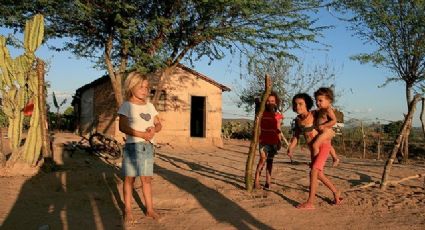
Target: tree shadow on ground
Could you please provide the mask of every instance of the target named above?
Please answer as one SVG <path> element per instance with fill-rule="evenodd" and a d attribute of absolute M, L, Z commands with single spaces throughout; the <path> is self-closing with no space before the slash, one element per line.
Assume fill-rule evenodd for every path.
<path fill-rule="evenodd" d="M 156 165 L 158 175 L 188 193 L 193 195 L 204 209 L 210 213 L 218 222 L 225 222 L 230 224 L 237 229 L 263 229 L 267 230 L 273 228 L 255 218 L 249 213 L 241 207 L 231 200 L 227 198 L 222 194 L 217 191 L 202 184 L 195 178 L 183 175 L 174 171 L 169 170 L 160 166 Z M 198 188 L 195 190 L 192 188 Z"/>
<path fill-rule="evenodd" d="M 188 161 L 179 158 L 166 155 L 160 153 L 156 153 L 156 156 L 160 159 L 173 165 L 178 168 L 182 169 L 183 168 L 176 163 L 182 163 L 188 166 L 191 170 L 191 171 L 203 176 L 221 181 L 228 184 L 232 185 L 238 189 L 243 189 L 245 188 L 241 185 L 244 184 L 244 180 L 241 175 L 237 175 L 229 173 L 219 171 L 210 167 L 205 166 Z"/>
<path fill-rule="evenodd" d="M 357 186 L 362 184 L 375 181 L 376 180 L 373 180 L 372 176 L 365 173 L 359 172 L 350 168 L 346 168 L 339 166 L 337 169 L 341 171 L 345 171 L 349 173 L 356 174 L 359 176 L 359 179 L 348 179 L 335 176 L 331 176 L 342 180 L 345 180 L 353 186 Z M 376 174 L 378 173 L 370 172 L 366 172 L 372 174 L 372 173 Z M 380 174 L 376 175 L 379 176 L 379 175 Z"/>
<path fill-rule="evenodd" d="M 171 164 L 177 168 L 189 171 L 208 178 L 218 180 L 231 185 L 240 190 L 245 190 L 244 184 L 245 182 L 243 176 L 240 176 L 216 170 L 211 167 L 209 167 L 198 164 L 179 158 L 167 155 L 160 153 L 156 153 L 156 155 L 161 161 L 167 162 Z M 292 189 L 301 191 L 307 193 L 309 192 L 308 187 L 304 187 L 300 184 L 295 184 L 298 185 L 294 187 L 286 184 L 282 184 L 274 181 L 275 186 L 281 187 L 287 189 Z M 267 192 L 273 193 L 280 197 L 285 201 L 293 206 L 300 204 L 300 202 L 292 199 L 280 192 L 276 191 L 268 190 Z M 321 199 L 329 203 L 333 201 L 328 198 L 317 194 L 317 196 Z M 188 166 L 191 169 L 185 169 L 178 164 L 182 163 Z M 300 169 L 298 170 L 303 172 L 305 171 Z M 157 165 L 154 167 L 158 167 Z M 262 170 L 265 171 L 265 169 Z"/>
<path fill-rule="evenodd" d="M 99 157 L 83 152 L 74 153 L 72 159 L 67 152 L 63 151 L 64 164 L 59 167 L 58 171 L 47 173 L 41 171 L 26 181 L 21 188 L 16 201 L 9 213 L 2 224 L 1 229 L 37 229 L 41 226 L 49 227 L 49 229 L 123 229 L 121 213 L 124 206 L 121 200 L 121 197 L 116 185 L 120 179 L 117 175 L 117 169 L 101 160 Z"/>

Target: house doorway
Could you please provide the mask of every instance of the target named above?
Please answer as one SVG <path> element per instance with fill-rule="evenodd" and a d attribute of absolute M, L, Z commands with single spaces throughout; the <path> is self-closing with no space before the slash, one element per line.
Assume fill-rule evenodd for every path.
<path fill-rule="evenodd" d="M 199 96 L 192 96 L 191 98 L 191 102 L 190 133 L 191 137 L 205 137 L 205 97 Z"/>

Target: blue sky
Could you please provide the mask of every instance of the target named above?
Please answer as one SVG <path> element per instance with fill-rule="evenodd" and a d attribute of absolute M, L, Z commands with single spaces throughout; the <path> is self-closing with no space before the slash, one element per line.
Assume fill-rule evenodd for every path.
<path fill-rule="evenodd" d="M 380 87 L 391 74 L 387 69 L 378 69 L 369 64 L 361 64 L 356 61 L 350 60 L 350 56 L 361 53 L 373 51 L 374 47 L 370 44 L 366 44 L 346 28 L 347 24 L 337 19 L 326 11 L 320 13 L 320 23 L 328 25 L 334 25 L 335 27 L 324 32 L 324 36 L 318 40 L 330 46 L 327 50 L 323 50 L 323 46 L 312 45 L 311 47 L 322 48 L 321 50 L 317 49 L 310 49 L 306 48 L 300 51 L 293 52 L 301 59 L 305 61 L 307 65 L 323 64 L 327 62 L 332 63 L 332 67 L 336 68 L 336 91 L 342 93 L 336 105 L 341 108 L 347 118 L 356 118 L 363 121 L 370 122 L 380 120 L 381 123 L 403 119 L 403 113 L 407 113 L 407 107 L 405 97 L 405 85 L 401 82 L 395 83 L 391 83 L 384 87 Z M 235 57 L 213 62 L 210 66 L 207 60 L 203 60 L 195 64 L 196 70 L 232 88 L 237 84 L 241 84 L 239 76 L 240 72 L 245 70 L 240 70 L 238 57 Z M 236 108 L 235 104 L 236 96 L 232 93 L 226 93 L 224 97 L 223 117 L 241 117 L 252 118 L 254 114 L 247 114 L 240 109 Z M 414 126 L 420 126 L 419 115 L 421 107 L 418 104 L 414 121 Z M 283 122 L 288 126 L 291 118 L 296 117 L 294 113 L 290 111 L 285 113 L 287 119 Z"/>
<path fill-rule="evenodd" d="M 385 69 L 378 69 L 370 65 L 363 65 L 355 61 L 350 60 L 349 57 L 356 54 L 373 50 L 373 46 L 364 44 L 359 38 L 353 36 L 344 23 L 339 21 L 326 12 L 321 12 L 319 21 L 324 24 L 331 24 L 336 27 L 326 31 L 320 41 L 331 46 L 326 50 L 317 50 L 306 48 L 300 51 L 293 52 L 308 65 L 322 64 L 327 61 L 337 69 L 336 90 L 343 93 L 338 100 L 337 105 L 343 108 L 345 115 L 350 118 L 355 118 L 370 122 L 380 118 L 382 123 L 386 120 L 393 121 L 402 119 L 407 110 L 405 100 L 404 87 L 403 83 L 392 83 L 383 88 L 377 87 L 384 83 L 387 76 L 391 73 Z M 37 55 L 47 61 L 50 66 L 46 78 L 51 84 L 48 102 L 51 101 L 51 94 L 53 90 L 60 101 L 66 97 L 68 102 L 63 108 L 68 106 L 76 89 L 92 81 L 106 73 L 105 71 L 93 69 L 91 62 L 85 59 L 78 59 L 68 52 L 53 52 L 44 46 L 37 51 Z M 243 84 L 240 80 L 240 72 L 246 70 L 240 68 L 238 56 L 234 57 L 230 55 L 222 60 L 214 61 L 208 66 L 208 60 L 204 59 L 194 63 L 194 69 L 233 89 L 237 84 Z M 253 114 L 246 114 L 243 110 L 236 107 L 236 95 L 232 92 L 225 92 L 223 99 L 223 118 L 252 118 Z M 420 107 L 418 106 L 414 121 L 414 126 L 420 126 L 419 117 Z M 288 126 L 290 119 L 295 116 L 292 112 L 287 112 L 285 122 Z M 10 50 L 14 58 L 23 51 Z M 6 35 L 11 30 L 0 29 L 0 35 Z"/>

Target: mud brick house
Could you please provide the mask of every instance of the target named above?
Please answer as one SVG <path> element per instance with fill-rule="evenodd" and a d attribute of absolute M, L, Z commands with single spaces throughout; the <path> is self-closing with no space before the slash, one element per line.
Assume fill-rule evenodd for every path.
<path fill-rule="evenodd" d="M 155 141 L 159 143 L 180 144 L 212 144 L 218 146 L 222 145 L 221 131 L 222 119 L 222 93 L 231 89 L 194 70 L 183 65 L 178 65 L 174 72 L 164 78 L 159 100 L 156 107 L 158 111 L 163 127 L 162 131 L 155 136 Z M 114 97 L 114 93 L 108 76 L 104 76 L 92 82 L 77 89 L 72 103 L 77 119 L 77 128 L 80 135 L 85 135 L 94 130 L 104 133 L 115 138 L 119 141 L 123 141 L 124 134 L 119 131 L 117 112 L 117 108 Z M 151 94 L 155 93 L 156 82 L 150 78 L 151 90 Z"/>

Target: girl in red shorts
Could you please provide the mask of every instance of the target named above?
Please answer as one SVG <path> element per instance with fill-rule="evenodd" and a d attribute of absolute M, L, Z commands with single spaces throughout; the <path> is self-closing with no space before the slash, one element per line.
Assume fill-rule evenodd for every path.
<path fill-rule="evenodd" d="M 341 202 L 340 193 L 329 179 L 324 175 L 323 170 L 326 161 L 332 148 L 330 140 L 329 141 L 325 141 L 320 145 L 318 154 L 314 155 L 313 152 L 312 144 L 319 132 L 314 127 L 315 117 L 312 111 L 310 111 L 314 103 L 312 98 L 308 94 L 302 93 L 294 96 L 292 101 L 293 111 L 298 114 L 295 120 L 295 126 L 294 133 L 289 145 L 288 152 L 288 156 L 292 158 L 293 152 L 292 152 L 298 141 L 300 135 L 304 135 L 306 141 L 310 149 L 311 156 L 310 188 L 309 196 L 306 202 L 299 204 L 296 208 L 303 209 L 314 209 L 314 202 L 317 190 L 318 180 L 319 180 L 333 192 L 334 196 L 334 204 L 340 204 Z"/>

